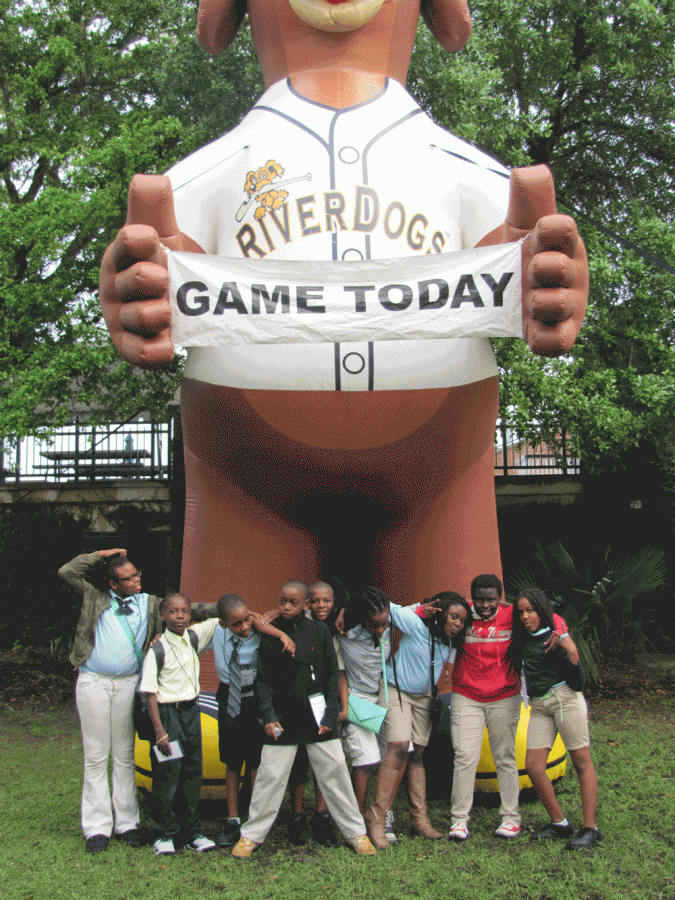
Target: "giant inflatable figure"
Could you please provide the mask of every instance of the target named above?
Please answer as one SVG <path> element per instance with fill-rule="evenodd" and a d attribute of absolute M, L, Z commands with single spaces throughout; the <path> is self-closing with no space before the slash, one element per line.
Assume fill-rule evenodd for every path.
<path fill-rule="evenodd" d="M 585 311 L 588 271 L 584 247 L 571 218 L 556 214 L 553 182 L 545 167 L 515 170 L 510 183 L 494 160 L 434 125 L 404 89 L 420 8 L 418 0 L 248 0 L 200 0 L 197 34 L 203 47 L 215 54 L 229 46 L 246 12 L 268 90 L 236 129 L 179 163 L 164 177 L 136 176 L 131 185 L 127 223 L 106 253 L 101 272 L 101 304 L 113 340 L 124 359 L 148 368 L 166 365 L 173 358 L 164 246 L 234 258 L 304 260 L 362 260 L 431 254 L 525 238 L 522 255 L 524 335 L 534 353 L 552 357 L 567 351 L 576 338 Z M 419 600 L 443 588 L 467 594 L 475 573 L 500 571 L 493 465 L 493 441 L 498 404 L 498 373 L 489 339 L 449 340 L 198 348 L 189 351 L 181 393 L 187 484 L 182 590 L 194 601 L 212 601 L 225 591 L 241 593 L 253 606 L 268 608 L 288 576 L 310 580 L 322 574 L 322 524 L 333 515 L 330 498 L 369 497 L 387 516 L 372 546 L 373 580 L 399 602 Z M 470 35 L 471 21 L 465 0 L 423 0 L 421 12 L 433 34 L 447 50 L 460 51 Z M 346 517 L 341 523 L 346 532 L 356 524 Z"/>

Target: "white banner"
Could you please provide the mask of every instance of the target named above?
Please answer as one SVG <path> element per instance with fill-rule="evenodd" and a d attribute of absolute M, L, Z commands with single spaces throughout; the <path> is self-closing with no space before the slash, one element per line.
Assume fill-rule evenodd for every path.
<path fill-rule="evenodd" d="M 362 262 L 323 262 L 229 259 L 200 254 L 167 251 L 171 288 L 173 342 L 180 347 L 205 347 L 228 344 L 309 343 L 510 336 L 522 337 L 521 286 L 521 242 L 458 252 Z"/>

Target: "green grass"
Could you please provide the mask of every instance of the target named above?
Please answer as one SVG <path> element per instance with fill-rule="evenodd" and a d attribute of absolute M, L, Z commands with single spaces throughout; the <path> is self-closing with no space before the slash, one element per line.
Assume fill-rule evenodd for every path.
<path fill-rule="evenodd" d="M 478 802 L 471 823 L 471 838 L 464 846 L 407 836 L 408 815 L 402 793 L 394 807 L 401 836 L 396 846 L 369 859 L 358 858 L 343 846 L 336 849 L 296 849 L 287 844 L 283 821 L 278 822 L 265 845 L 249 862 L 239 862 L 220 852 L 199 856 L 185 852 L 171 858 L 157 859 L 149 846 L 135 851 L 115 841 L 105 854 L 86 855 L 79 825 L 82 753 L 76 716 L 71 711 L 0 708 L 0 891 L 3 900 L 50 900 L 55 897 L 82 900 L 180 900 L 194 896 L 206 900 L 277 900 L 326 897 L 332 900 L 401 900 L 407 898 L 530 900 L 616 900 L 618 896 L 640 900 L 675 899 L 675 777 L 673 719 L 675 700 L 664 697 L 651 701 L 606 701 L 592 706 L 592 752 L 600 780 L 599 823 L 605 838 L 599 849 L 584 854 L 563 852 L 562 845 L 530 845 L 526 834 L 508 843 L 492 836 L 500 820 L 494 804 Z M 579 794 L 571 765 L 558 787 L 563 808 L 572 822 L 580 822 Z M 535 799 L 521 797 L 524 827 L 529 832 L 545 822 L 545 814 Z M 213 803 L 205 805 L 206 832 L 214 838 L 220 833 L 222 809 Z M 441 800 L 430 804 L 431 822 L 441 830 L 449 828 L 449 810 Z"/>

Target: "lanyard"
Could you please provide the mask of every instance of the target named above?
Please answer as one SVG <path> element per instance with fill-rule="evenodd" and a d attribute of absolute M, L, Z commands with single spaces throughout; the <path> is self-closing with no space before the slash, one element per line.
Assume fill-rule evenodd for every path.
<path fill-rule="evenodd" d="M 122 615 L 118 617 L 130 641 L 139 666 L 140 667 L 143 661 L 143 653 L 137 646 L 134 635 L 129 624 L 128 619 L 126 615 Z M 119 608 L 119 604 L 116 597 L 111 596 L 111 606 L 116 614 Z"/>

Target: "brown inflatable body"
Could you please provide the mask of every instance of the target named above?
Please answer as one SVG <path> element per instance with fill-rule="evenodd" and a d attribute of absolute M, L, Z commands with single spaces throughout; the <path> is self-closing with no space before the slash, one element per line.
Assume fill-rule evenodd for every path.
<path fill-rule="evenodd" d="M 309 580 L 341 573 L 336 566 L 327 571 L 321 541 L 357 530 L 369 504 L 379 511 L 369 545 L 361 551 L 374 561 L 364 577 L 385 589 L 398 602 L 409 603 L 449 588 L 467 595 L 472 577 L 481 572 L 500 572 L 493 466 L 493 438 L 498 405 L 497 376 L 449 388 L 344 392 L 328 391 L 246 390 L 185 378 L 181 391 L 188 487 L 182 589 L 194 601 L 213 601 L 226 591 L 239 593 L 256 609 L 274 606 L 280 585 L 290 577 Z M 252 0 L 248 9 L 253 36 L 267 85 L 288 77 L 297 94 L 340 110 L 371 98 L 390 77 L 404 84 L 419 14 L 417 0 L 349 0 L 341 5 L 313 0 L 265 0 Z M 124 357 L 146 366 L 163 365 L 171 358 L 166 274 L 159 240 L 175 249 L 202 249 L 180 232 L 173 213 L 170 185 L 166 179 L 137 176 L 131 187 L 128 223 L 106 254 L 101 275 L 101 301 L 113 340 Z M 571 218 L 557 215 L 550 174 L 541 168 L 514 172 L 507 221 L 478 243 L 516 239 L 534 229 L 523 248 L 523 309 L 525 337 L 535 353 L 552 356 L 565 352 L 576 338 L 585 309 L 588 272 L 584 249 Z M 232 41 L 245 7 L 225 0 L 201 0 L 197 36 L 210 52 L 219 52 Z M 471 22 L 464 0 L 434 0 L 421 9 L 430 29 L 447 49 L 460 50 L 471 31 Z M 365 7 L 370 18 L 354 28 L 352 17 Z M 343 572 L 351 573 L 350 551 L 345 553 Z M 318 30 L 315 23 L 326 21 L 331 31 Z M 342 19 L 333 10 L 346 7 Z"/>

